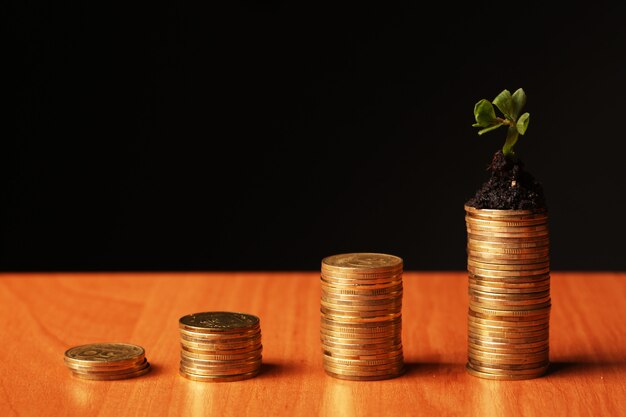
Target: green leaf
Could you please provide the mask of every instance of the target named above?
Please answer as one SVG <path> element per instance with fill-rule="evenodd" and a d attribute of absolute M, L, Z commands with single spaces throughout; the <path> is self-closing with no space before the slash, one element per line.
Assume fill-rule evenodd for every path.
<path fill-rule="evenodd" d="M 502 126 L 502 123 L 498 123 L 494 125 L 486 128 L 479 131 L 478 134 L 481 135 L 488 132 L 496 129 Z"/>
<path fill-rule="evenodd" d="M 528 127 L 529 123 L 529 113 L 527 112 L 520 116 L 517 122 L 516 127 L 519 134 L 524 135 Z"/>
<path fill-rule="evenodd" d="M 505 156 L 514 156 L 513 148 L 515 145 L 519 137 L 519 134 L 516 128 L 510 125 L 507 132 L 507 137 L 504 145 L 502 151 Z"/>
<path fill-rule="evenodd" d="M 513 112 L 513 116 L 517 119 L 520 114 L 522 109 L 524 106 L 526 102 L 526 95 L 523 89 L 521 88 L 520 88 L 514 92 L 512 96 L 513 104 L 514 105 Z"/>
<path fill-rule="evenodd" d="M 493 104 L 503 113 L 506 118 L 514 121 L 514 105 L 512 97 L 509 91 L 505 89 L 493 100 Z"/>
<path fill-rule="evenodd" d="M 476 103 L 474 110 L 474 114 L 476 122 L 475 127 L 488 127 L 492 125 L 497 122 L 497 120 L 493 106 L 488 100 L 483 99 Z"/>

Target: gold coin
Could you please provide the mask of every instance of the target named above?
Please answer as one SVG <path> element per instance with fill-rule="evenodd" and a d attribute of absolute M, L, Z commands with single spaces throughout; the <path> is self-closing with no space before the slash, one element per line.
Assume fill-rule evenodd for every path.
<path fill-rule="evenodd" d="M 548 366 L 544 369 L 542 368 L 537 370 L 537 373 L 533 374 L 493 374 L 479 371 L 472 369 L 469 364 L 465 367 L 470 375 L 478 377 L 485 379 L 498 380 L 520 380 L 531 379 L 536 378 L 541 376 L 546 373 Z"/>
<path fill-rule="evenodd" d="M 144 349 L 140 346 L 124 343 L 94 343 L 72 347 L 65 352 L 64 360 L 67 365 L 84 366 L 122 366 L 126 364 L 131 365 L 143 359 L 145 355 Z"/>
<path fill-rule="evenodd" d="M 466 227 L 469 232 L 482 233 L 486 234 L 489 233 L 495 233 L 497 234 L 518 236 L 529 235 L 534 236 L 547 234 L 549 229 L 547 224 L 520 226 L 511 227 L 505 226 L 486 225 L 474 223 L 475 222 L 467 221 Z"/>
<path fill-rule="evenodd" d="M 475 295 L 469 296 L 470 305 L 477 305 L 483 308 L 522 310 L 533 308 L 541 308 L 550 306 L 550 298 L 549 296 L 536 299 L 526 299 L 515 300 L 499 298 L 494 298 L 480 297 Z"/>
<path fill-rule="evenodd" d="M 547 348 L 549 344 L 549 340 L 547 338 L 533 342 L 511 343 L 510 341 L 498 342 L 488 340 L 484 338 L 480 338 L 468 337 L 468 343 L 486 348 L 491 348 L 512 349 L 516 348 L 521 349 L 528 349 L 537 348 L 541 346 L 545 346 Z"/>
<path fill-rule="evenodd" d="M 536 238 L 545 239 L 549 237 L 549 230 L 538 231 L 530 232 L 521 232 L 517 233 L 500 231 L 501 232 L 491 231 L 487 231 L 482 229 L 472 228 L 469 224 L 466 228 L 467 234 L 473 238 L 480 236 L 485 237 L 490 239 L 494 238 L 517 239 L 521 239 Z"/>
<path fill-rule="evenodd" d="M 543 250 L 548 249 L 549 251 L 550 240 L 548 236 L 540 238 L 524 239 L 503 239 L 492 237 L 490 238 L 482 236 L 475 238 L 469 235 L 467 237 L 467 245 L 471 246 L 482 247 L 497 249 L 528 249 Z"/>
<path fill-rule="evenodd" d="M 181 350 L 181 358 L 185 358 L 189 360 L 200 361 L 221 361 L 242 360 L 254 358 L 262 356 L 262 346 L 259 349 L 241 354 L 234 355 L 230 354 L 218 354 L 208 355 L 193 353 Z"/>
<path fill-rule="evenodd" d="M 549 331 L 546 329 L 534 332 L 523 333 L 517 332 L 505 332 L 491 331 L 473 327 L 469 327 L 468 332 L 468 336 L 479 338 L 485 337 L 494 338 L 499 338 L 507 340 L 513 339 L 526 339 L 536 337 L 542 337 L 546 340 L 549 336 Z"/>
<path fill-rule="evenodd" d="M 260 327 L 255 327 L 254 329 L 247 331 L 228 333 L 214 333 L 200 332 L 190 331 L 179 327 L 179 334 L 187 337 L 196 338 L 206 340 L 218 340 L 223 341 L 241 338 L 253 337 L 260 334 Z"/>
<path fill-rule="evenodd" d="M 549 267 L 549 262 L 546 261 L 537 263 L 521 264 L 512 264 L 507 262 L 501 261 L 497 263 L 493 263 L 481 262 L 470 259 L 468 259 L 468 266 L 487 270 L 504 271 L 519 271 L 538 270 L 543 269 Z"/>
<path fill-rule="evenodd" d="M 530 288 L 535 286 L 548 285 L 550 278 L 550 273 L 544 274 L 527 276 L 515 277 L 492 277 L 476 275 L 472 273 L 468 274 L 469 283 L 492 287 L 494 288 L 498 287 L 503 288 Z"/>
<path fill-rule="evenodd" d="M 394 337 L 390 337 L 385 339 L 365 339 L 361 342 L 345 339 L 335 339 L 328 336 L 322 336 L 321 341 L 325 348 L 331 347 L 338 349 L 375 349 L 384 348 L 388 346 L 395 346 L 401 344 L 402 342 L 400 335 Z"/>
<path fill-rule="evenodd" d="M 196 313 L 184 316 L 179 319 L 179 326 L 184 329 L 199 332 L 240 332 L 243 330 L 253 328 L 260 324 L 260 319 L 256 316 L 242 313 L 217 311 L 218 312 L 206 312 Z"/>
<path fill-rule="evenodd" d="M 543 324 L 536 326 L 512 327 L 507 327 L 499 325 L 487 325 L 480 323 L 468 321 L 468 328 L 473 329 L 487 331 L 495 331 L 504 333 L 519 334 L 523 334 L 549 330 L 549 324 Z"/>
<path fill-rule="evenodd" d="M 515 301 L 524 300 L 536 300 L 545 298 L 550 296 L 550 290 L 538 291 L 528 291 L 528 288 L 525 293 L 514 292 L 498 293 L 491 291 L 491 288 L 485 291 L 476 289 L 469 285 L 468 290 L 468 295 L 473 296 L 479 297 L 490 298 L 497 300 L 511 300 Z M 530 290 L 534 290 L 532 287 Z"/>
<path fill-rule="evenodd" d="M 538 346 L 528 348 L 522 347 L 487 347 L 470 343 L 468 343 L 468 350 L 472 350 L 476 352 L 495 353 L 523 354 L 530 354 L 539 352 L 550 348 L 548 343 Z"/>
<path fill-rule="evenodd" d="M 370 327 L 373 332 L 375 328 L 386 329 L 390 326 L 401 326 L 402 321 L 401 316 L 390 320 L 381 321 L 377 322 L 366 323 L 345 322 L 333 317 L 332 318 L 328 318 L 321 316 L 321 325 L 326 326 L 330 328 L 337 328 L 346 329 L 344 331 L 352 331 L 349 329 L 354 329 L 355 333 L 356 332 L 364 331 L 363 332 L 369 331 Z"/>
<path fill-rule="evenodd" d="M 328 361 L 324 361 L 323 364 L 324 368 L 330 370 L 334 372 L 340 372 L 343 374 L 352 374 L 354 375 L 359 374 L 365 376 L 369 375 L 372 376 L 387 373 L 400 371 L 404 366 L 404 362 L 399 362 L 382 366 L 345 366 L 327 362 Z"/>
<path fill-rule="evenodd" d="M 538 246 L 544 246 L 550 242 L 549 234 L 534 236 L 497 236 L 493 234 L 481 234 L 469 232 L 467 234 L 468 242 L 480 243 L 499 244 L 506 246 L 514 247 L 522 245 L 527 245 L 534 244 Z"/>
<path fill-rule="evenodd" d="M 194 363 L 200 366 L 208 366 L 217 365 L 217 366 L 233 364 L 242 363 L 252 362 L 257 361 L 262 359 L 262 351 L 256 351 L 253 355 L 249 355 L 241 357 L 228 359 L 218 359 L 214 358 L 208 359 L 192 357 L 181 354 L 181 361 L 190 363 Z"/>
<path fill-rule="evenodd" d="M 383 377 L 381 376 L 391 377 L 396 376 L 403 372 L 404 367 L 399 367 L 392 369 L 387 370 L 366 372 L 367 371 L 349 371 L 334 367 L 326 366 L 324 368 L 327 373 L 329 372 L 334 374 L 338 374 L 343 376 L 362 377 Z"/>
<path fill-rule="evenodd" d="M 524 262 L 529 263 L 548 262 L 549 258 L 547 253 L 517 255 L 505 254 L 494 254 L 467 249 L 467 253 L 468 257 L 475 261 L 487 263 L 497 263 L 501 261 L 508 262 L 512 262 L 516 261 L 520 263 Z"/>
<path fill-rule="evenodd" d="M 337 359 L 354 360 L 369 360 L 386 359 L 393 358 L 399 355 L 403 355 L 402 347 L 397 348 L 392 350 L 387 350 L 382 353 L 373 354 L 370 352 L 363 354 L 341 354 L 336 352 L 330 351 L 325 350 L 322 345 L 322 353 L 324 357 L 332 357 Z"/>
<path fill-rule="evenodd" d="M 83 379 L 92 380 L 115 380 L 128 379 L 138 377 L 143 375 L 149 372 L 151 368 L 149 362 L 143 367 L 130 371 L 131 372 L 109 374 L 105 373 L 104 374 L 98 373 L 87 373 L 72 371 L 72 374 L 76 377 Z"/>
<path fill-rule="evenodd" d="M 402 333 L 400 330 L 389 331 L 385 333 L 362 334 L 358 334 L 353 333 L 349 334 L 345 333 L 334 332 L 323 329 L 321 329 L 320 333 L 322 337 L 331 337 L 340 340 L 370 340 L 385 339 L 398 336 Z"/>
<path fill-rule="evenodd" d="M 64 360 L 67 367 L 73 370 L 82 371 L 116 371 L 132 369 L 142 365 L 146 363 L 146 358 L 142 356 L 140 359 L 134 362 L 123 362 L 120 364 L 115 365 L 109 364 L 105 366 L 83 365 L 77 365 L 66 360 Z"/>
<path fill-rule="evenodd" d="M 395 364 L 403 362 L 403 356 L 401 352 L 399 355 L 389 358 L 380 359 L 364 360 L 342 359 L 330 356 L 323 355 L 324 360 L 330 363 L 334 363 L 339 365 L 348 366 L 377 366 L 384 365 Z"/>
<path fill-rule="evenodd" d="M 126 372 L 144 366 L 147 362 L 146 358 L 142 358 L 141 360 L 135 363 L 131 364 L 126 364 L 115 366 L 80 366 L 69 363 L 66 363 L 67 367 L 74 371 L 81 372 L 113 372 L 111 373 L 120 372 Z"/>
<path fill-rule="evenodd" d="M 350 253 L 326 257 L 322 261 L 322 271 L 329 273 L 383 273 L 391 271 L 395 271 L 402 268 L 403 262 L 401 258 L 391 255 L 376 253 Z"/>
<path fill-rule="evenodd" d="M 389 286 L 375 286 L 379 288 L 369 288 L 370 286 L 357 285 L 347 286 L 333 286 L 329 285 L 323 281 L 321 281 L 321 287 L 323 292 L 331 295 L 344 296 L 384 296 L 388 294 L 392 294 L 401 293 L 403 289 L 403 284 L 396 284 Z"/>
<path fill-rule="evenodd" d="M 260 365 L 256 365 L 245 367 L 212 371 L 207 371 L 195 368 L 191 368 L 184 365 L 180 363 L 180 370 L 188 374 L 192 374 L 196 376 L 206 376 L 223 377 L 233 375 L 238 375 L 245 374 L 257 371 L 260 369 Z"/>
<path fill-rule="evenodd" d="M 346 322 L 361 323 L 365 323 L 384 322 L 395 319 L 401 317 L 401 312 L 376 315 L 372 317 L 367 316 L 363 317 L 364 316 L 357 317 L 337 314 L 330 310 L 327 314 L 322 308 L 321 315 L 323 319 L 332 318 L 333 320 Z"/>
<path fill-rule="evenodd" d="M 345 375 L 327 370 L 324 371 L 330 376 L 339 379 L 347 380 L 352 381 L 373 381 L 389 379 L 395 378 L 400 376 L 404 373 L 404 369 L 397 373 L 393 374 L 378 376 L 357 376 Z"/>
<path fill-rule="evenodd" d="M 237 355 L 246 353 L 254 351 L 261 348 L 263 346 L 259 343 L 260 344 L 256 344 L 237 349 L 224 349 L 202 348 L 195 348 L 187 346 L 181 344 L 181 349 L 186 352 L 202 355 Z"/>
<path fill-rule="evenodd" d="M 538 277 L 549 273 L 550 271 L 549 267 L 539 269 L 523 270 L 497 270 L 480 268 L 468 265 L 468 272 L 475 276 L 479 276 L 483 279 L 490 279 L 494 280 L 499 278 L 504 279 L 527 277 Z"/>
<path fill-rule="evenodd" d="M 362 300 L 344 300 L 334 299 L 322 296 L 320 300 L 321 302 L 331 308 L 344 309 L 352 310 L 353 309 L 360 309 L 369 310 L 376 309 L 381 310 L 401 306 L 402 302 L 402 298 L 384 299 Z"/>
<path fill-rule="evenodd" d="M 194 362 L 183 359 L 180 360 L 180 365 L 190 369 L 193 369 L 198 371 L 211 372 L 218 373 L 225 370 L 228 371 L 235 369 L 242 369 L 252 367 L 259 367 L 261 364 L 262 358 L 257 358 L 252 360 L 244 361 L 215 362 L 207 364 L 208 363 L 202 363 Z M 244 373 L 243 371 L 238 373 Z"/>
<path fill-rule="evenodd" d="M 468 241 L 466 248 L 468 250 L 480 253 L 486 253 L 494 256 L 515 255 L 533 255 L 537 256 L 544 255 L 548 255 L 550 250 L 549 245 L 529 247 L 514 247 L 498 245 L 494 245 L 484 241 L 479 243 L 474 241 Z"/>
<path fill-rule="evenodd" d="M 469 277 L 468 281 L 469 287 L 479 290 L 483 287 L 486 291 L 495 292 L 503 292 L 507 293 L 522 292 L 534 292 L 549 291 L 550 287 L 550 280 L 549 278 L 538 281 L 514 283 L 503 281 L 490 281 Z"/>
<path fill-rule="evenodd" d="M 388 300 L 401 300 L 403 293 L 402 291 L 392 293 L 377 295 L 342 295 L 334 293 L 330 293 L 322 289 L 321 295 L 323 299 L 327 299 L 339 301 L 344 302 L 361 302 L 365 301 Z"/>
<path fill-rule="evenodd" d="M 383 288 L 387 288 L 400 285 L 402 284 L 402 276 L 398 275 L 390 278 L 364 279 L 358 279 L 354 278 L 346 279 L 332 278 L 322 275 L 320 282 L 324 285 L 331 287 L 348 289 L 357 287 L 364 290 L 373 290 Z"/>
<path fill-rule="evenodd" d="M 359 357 L 362 359 L 366 359 L 372 357 L 378 357 L 378 355 L 391 354 L 389 353 L 400 351 L 402 350 L 402 344 L 392 345 L 382 348 L 372 349 L 374 348 L 358 349 L 337 348 L 333 347 L 324 345 L 322 347 L 324 354 L 331 356 L 348 358 L 351 357 Z"/>
<path fill-rule="evenodd" d="M 235 343 L 223 343 L 215 342 L 211 343 L 207 342 L 192 342 L 181 338 L 180 342 L 181 345 L 196 349 L 213 350 L 218 351 L 235 350 L 248 347 L 256 347 L 261 344 L 261 337 L 257 337 L 248 341 Z"/>
<path fill-rule="evenodd" d="M 531 354 L 529 353 L 525 354 L 493 353 L 485 353 L 487 352 L 469 350 L 468 355 L 470 359 L 478 362 L 484 365 L 511 365 L 511 366 L 515 365 L 536 366 L 537 363 L 547 363 L 549 354 L 547 350 Z"/>
<path fill-rule="evenodd" d="M 476 370 L 497 374 L 498 373 L 502 374 L 503 373 L 509 374 L 513 373 L 518 374 L 534 374 L 538 369 L 547 367 L 549 365 L 549 361 L 545 360 L 544 361 L 531 364 L 507 364 L 485 363 L 478 362 L 475 360 L 469 360 L 468 363 Z"/>
<path fill-rule="evenodd" d="M 214 376 L 198 375 L 187 372 L 181 369 L 178 373 L 183 377 L 194 381 L 209 382 L 231 382 L 244 380 L 252 378 L 258 375 L 261 369 L 243 374 L 238 375 L 222 376 Z"/>
<path fill-rule="evenodd" d="M 533 288 L 506 288 L 486 286 L 475 285 L 470 283 L 468 287 L 469 291 L 477 291 L 485 293 L 489 293 L 495 295 L 509 295 L 507 296 L 516 295 L 521 296 L 525 295 L 529 295 L 541 293 L 550 293 L 550 286 L 544 286 Z"/>
<path fill-rule="evenodd" d="M 194 337 L 186 335 L 181 333 L 180 336 L 181 339 L 191 343 L 208 344 L 235 345 L 250 342 L 255 342 L 262 338 L 260 332 L 259 332 L 246 336 L 234 338 L 219 338 L 211 337 L 207 338 L 199 337 Z"/>
<path fill-rule="evenodd" d="M 342 366 L 338 366 L 325 362 L 323 365 L 324 368 L 333 372 L 351 375 L 372 376 L 381 375 L 400 372 L 404 367 L 404 363 L 399 363 L 392 366 L 374 366 L 366 367 Z"/>
<path fill-rule="evenodd" d="M 542 225 L 548 225 L 547 217 L 543 217 L 530 219 L 520 220 L 500 220 L 486 219 L 478 218 L 470 216 L 465 217 L 466 222 L 473 225 L 482 226 L 504 227 L 508 227 L 512 228 L 517 227 L 524 227 Z"/>

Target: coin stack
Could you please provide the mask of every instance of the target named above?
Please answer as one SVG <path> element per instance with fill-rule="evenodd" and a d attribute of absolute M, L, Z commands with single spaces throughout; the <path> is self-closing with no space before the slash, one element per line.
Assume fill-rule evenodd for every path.
<path fill-rule="evenodd" d="M 551 301 L 550 294 L 548 217 L 545 210 L 500 210 L 478 209 L 466 206 L 466 222 L 468 237 L 469 308 L 468 325 L 468 373 L 478 377 L 501 380 L 518 380 L 538 377 L 545 373 L 549 365 L 549 321 Z"/>
<path fill-rule="evenodd" d="M 259 317 L 247 314 L 230 312 L 204 312 L 184 316 L 179 319 L 179 326 L 181 349 L 180 374 L 184 377 L 195 381 L 222 382 L 243 380 L 256 376 L 260 371 L 262 359 L 261 331 Z"/>
<path fill-rule="evenodd" d="M 111 380 L 126 379 L 140 376 L 145 374 L 150 371 L 150 366 L 145 357 L 145 352 L 143 348 L 136 345 L 121 343 L 98 343 L 78 346 L 69 349 L 65 352 L 64 361 L 68 368 L 72 371 L 73 375 L 79 378 L 91 380 Z"/>
<path fill-rule="evenodd" d="M 371 253 L 354 253 L 333 256 L 323 259 L 321 270 L 321 339 L 323 355 L 323 362 L 326 373 L 336 378 L 352 380 L 378 380 L 396 377 L 403 373 L 404 367 L 401 337 L 402 279 L 403 262 L 401 258 L 390 255 Z"/>

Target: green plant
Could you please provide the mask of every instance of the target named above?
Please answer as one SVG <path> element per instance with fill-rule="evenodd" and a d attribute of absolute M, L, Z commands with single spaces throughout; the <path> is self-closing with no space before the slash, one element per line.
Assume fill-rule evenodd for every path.
<path fill-rule="evenodd" d="M 520 88 L 512 94 L 506 89 L 499 94 L 493 101 L 493 104 L 484 98 L 475 104 L 474 110 L 474 114 L 476 122 L 473 126 L 483 128 L 477 132 L 480 135 L 496 129 L 504 125 L 508 127 L 506 139 L 505 143 L 502 149 L 504 155 L 510 157 L 515 155 L 513 148 L 518 140 L 519 135 L 524 135 L 528 127 L 529 121 L 529 113 L 519 114 L 526 102 L 526 93 Z M 493 105 L 498 108 L 504 117 L 497 117 Z"/>

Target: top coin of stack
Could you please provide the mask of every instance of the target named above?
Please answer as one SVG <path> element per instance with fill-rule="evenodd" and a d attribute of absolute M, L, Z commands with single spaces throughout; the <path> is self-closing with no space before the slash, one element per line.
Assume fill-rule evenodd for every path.
<path fill-rule="evenodd" d="M 179 326 L 181 349 L 180 374 L 186 378 L 199 381 L 221 382 L 242 380 L 254 377 L 260 372 L 262 357 L 262 351 L 260 321 L 258 317 L 248 314 L 229 312 L 203 312 L 180 317 Z"/>
<path fill-rule="evenodd" d="M 150 366 L 145 357 L 145 352 L 143 348 L 136 345 L 121 343 L 97 343 L 72 347 L 65 352 L 64 361 L 66 365 L 70 368 L 74 376 L 84 379 L 97 380 L 112 380 L 132 378 L 145 374 L 150 371 Z"/>
<path fill-rule="evenodd" d="M 375 253 L 352 253 L 323 258 L 321 272 L 321 339 L 325 372 L 334 377 L 352 380 L 376 380 L 392 378 L 400 375 L 404 370 L 401 336 L 402 278 L 403 263 L 401 258 L 395 256 Z"/>
<path fill-rule="evenodd" d="M 469 282 L 468 353 L 468 371 L 473 375 L 485 378 L 505 380 L 535 378 L 545 373 L 549 364 L 549 320 L 551 301 L 550 294 L 548 217 L 545 210 L 499 210 L 477 209 L 465 206 L 468 238 L 467 246 Z"/>

